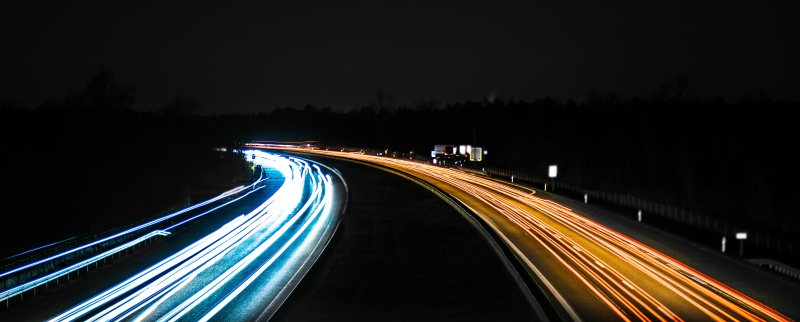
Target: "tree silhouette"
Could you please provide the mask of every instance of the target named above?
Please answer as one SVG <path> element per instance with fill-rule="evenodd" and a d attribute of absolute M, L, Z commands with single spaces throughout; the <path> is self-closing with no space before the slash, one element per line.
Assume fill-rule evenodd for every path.
<path fill-rule="evenodd" d="M 202 108 L 200 104 L 196 99 L 190 98 L 186 98 L 180 95 L 176 95 L 165 105 L 157 112 L 162 116 L 170 118 L 182 117 L 196 115 Z"/>
<path fill-rule="evenodd" d="M 112 110 L 116 111 L 129 110 L 131 106 L 135 101 L 135 88 L 131 85 L 121 85 L 117 83 L 114 73 L 104 64 L 102 64 L 95 75 L 88 82 L 84 91 L 86 107 L 90 109 L 107 110 Z"/>
<path fill-rule="evenodd" d="M 686 102 L 694 99 L 694 91 L 690 84 L 690 78 L 685 75 L 679 75 L 660 85 L 659 90 L 654 95 L 656 100 L 674 102 Z"/>

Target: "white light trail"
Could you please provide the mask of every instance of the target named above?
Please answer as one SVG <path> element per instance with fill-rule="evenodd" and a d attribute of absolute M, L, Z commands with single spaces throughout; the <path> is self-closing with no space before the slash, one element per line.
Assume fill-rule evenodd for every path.
<path fill-rule="evenodd" d="M 265 274 L 271 266 L 280 271 L 300 269 L 291 259 L 308 257 L 315 253 L 310 245 L 320 245 L 323 238 L 330 238 L 337 218 L 333 212 L 334 183 L 319 166 L 301 159 L 284 157 L 256 150 L 242 151 L 256 164 L 279 172 L 286 179 L 276 192 L 248 213 L 237 217 L 217 230 L 180 251 L 137 274 L 54 317 L 49 321 L 71 321 L 75 320 L 98 321 L 118 320 L 133 317 L 137 320 L 209 319 L 241 297 L 245 289 L 256 287 L 278 291 L 273 294 L 259 294 L 259 300 L 278 296 L 292 280 Z"/>

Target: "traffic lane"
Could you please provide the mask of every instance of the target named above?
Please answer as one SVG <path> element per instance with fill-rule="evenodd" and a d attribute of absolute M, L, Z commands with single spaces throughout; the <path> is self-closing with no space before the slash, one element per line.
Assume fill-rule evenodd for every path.
<path fill-rule="evenodd" d="M 120 314 L 137 313 L 130 311 L 156 300 L 153 307 L 175 298 L 171 296 L 184 289 L 184 283 L 194 284 L 194 274 L 205 273 L 219 267 L 219 261 L 226 255 L 245 255 L 236 250 L 246 250 L 247 239 L 263 231 L 264 225 L 276 219 L 275 225 L 280 224 L 280 230 L 276 231 L 276 238 L 280 237 L 300 217 L 296 216 L 286 217 L 297 208 L 302 196 L 305 181 L 309 179 L 307 168 L 291 167 L 289 160 L 261 153 L 257 159 L 254 152 L 253 159 L 257 164 L 271 160 L 278 163 L 269 166 L 285 175 L 287 179 L 278 191 L 260 205 L 245 215 L 238 217 L 218 230 L 193 244 L 192 247 L 163 261 L 156 270 L 145 275 L 137 274 L 134 281 L 126 284 L 123 289 L 114 288 L 86 302 L 98 305 L 109 299 L 106 295 L 114 294 L 125 295 L 120 292 L 145 282 L 149 284 L 127 298 L 117 302 L 100 313 L 107 314 L 106 318 Z M 164 317 L 178 317 L 192 309 L 203 296 L 216 294 L 215 290 L 222 285 L 218 283 L 235 276 L 226 274 L 204 288 L 204 292 L 190 302 L 183 302 L 179 311 L 169 312 L 176 314 Z M 77 314 L 86 314 L 93 307 L 83 305 L 58 317 Z M 240 262 L 245 265 L 252 262 L 247 260 L 261 253 L 259 251 L 248 255 Z M 172 271 L 160 276 L 155 275 L 167 268 Z M 220 304 L 211 309 L 210 315 L 224 304 Z M 319 196 L 320 189 L 315 188 L 312 194 Z M 269 247 L 272 243 L 265 243 L 257 249 Z M 311 204 L 307 203 L 301 209 L 306 209 Z M 152 297 L 157 293 L 165 296 Z M 237 269 L 246 267 L 237 264 Z M 235 273 L 234 269 L 225 271 Z M 148 314 L 149 309 L 141 313 Z M 323 182 L 316 179 L 317 184 Z"/>
<path fill-rule="evenodd" d="M 800 308 L 796 299 L 800 298 L 800 282 L 777 275 L 751 264 L 721 253 L 718 249 L 711 249 L 647 224 L 647 218 L 645 213 L 644 223 L 640 223 L 635 220 L 633 215 L 628 216 L 593 205 L 591 199 L 589 205 L 564 197 L 537 190 L 536 193 L 564 204 L 587 217 L 633 238 L 672 257 L 749 296 L 764 303 L 796 320 L 800 318 Z"/>
<path fill-rule="evenodd" d="M 747 312 L 743 312 L 737 307 L 733 306 L 728 303 L 724 299 L 717 296 L 717 298 L 721 303 L 724 307 L 721 309 L 715 309 L 715 312 L 710 312 L 711 316 L 713 316 L 719 312 L 722 316 L 726 318 L 732 318 L 732 316 L 726 314 L 731 312 L 724 312 L 725 308 L 730 308 L 734 311 L 740 312 L 747 316 Z M 358 155 L 353 155 L 354 158 L 371 160 L 375 161 L 379 160 L 388 163 L 402 163 L 402 161 L 380 158 L 372 158 L 364 156 Z M 709 309 L 713 309 L 713 305 L 709 305 L 709 307 L 703 307 L 703 305 L 693 305 L 699 310 L 705 310 L 704 314 L 709 314 Z M 675 285 L 674 280 L 669 280 L 665 281 L 662 277 L 660 283 L 666 286 L 671 287 Z M 638 314 L 637 316 L 641 317 L 643 316 L 641 312 L 637 313 L 637 310 L 634 306 L 628 305 L 631 309 L 632 313 Z M 665 307 L 662 304 L 660 307 L 656 307 L 649 312 L 653 314 L 658 314 L 656 310 L 660 310 L 659 311 Z M 776 316 L 771 310 L 767 309 L 764 313 L 770 314 L 774 317 L 780 318 L 779 314 Z M 604 270 L 606 267 L 599 263 L 594 269 L 597 270 Z M 619 296 L 615 295 L 615 297 L 625 304 L 626 299 Z M 413 169 L 425 168 L 425 167 L 415 163 Z M 690 291 L 686 298 L 688 299 L 688 295 L 697 297 L 697 294 Z M 737 296 L 735 291 L 731 291 L 727 296 Z M 676 274 L 673 276 L 679 279 L 683 278 L 684 282 L 686 279 Z M 625 286 L 617 285 L 618 289 L 624 289 Z M 712 297 L 716 296 L 715 294 L 704 294 Z M 609 303 L 609 307 L 614 308 L 613 303 Z M 614 292 L 613 288 L 608 288 L 606 289 Z M 602 297 L 602 294 L 596 293 L 598 297 Z M 693 314 L 686 314 L 692 317 L 697 315 Z M 689 268 L 686 268 L 687 271 L 693 271 Z M 669 316 L 675 316 L 671 312 Z M 671 283 L 674 285 L 667 285 L 667 283 Z M 722 289 L 728 289 L 723 286 Z M 750 316 L 751 319 L 756 317 Z M 698 274 L 697 276 L 700 276 L 702 279 L 702 276 Z M 590 286 L 588 282 L 586 286 Z M 623 317 L 622 313 L 619 317 Z M 696 285 L 690 282 L 691 285 Z M 402 165 L 399 167 L 402 168 Z M 719 317 L 720 315 L 715 316 Z M 625 283 L 626 285 L 629 283 Z M 591 263 L 588 264 L 592 265 Z"/>
<path fill-rule="evenodd" d="M 557 252 L 559 257 L 588 257 L 582 254 L 587 254 L 589 258 L 568 262 L 564 266 L 580 266 L 575 276 L 585 275 L 587 281 L 584 285 L 589 288 L 604 287 L 595 293 L 598 298 L 607 297 L 611 300 L 607 306 L 614 309 L 627 306 L 630 311 L 626 313 L 620 312 L 622 318 L 622 314 L 642 316 L 657 314 L 668 308 L 675 308 L 668 314 L 691 318 L 701 318 L 708 314 L 718 317 L 730 319 L 741 314 L 747 317 L 747 313 L 713 293 L 708 292 L 693 281 L 670 270 L 664 270 L 650 274 L 627 274 L 623 276 L 617 272 L 631 272 L 646 273 L 654 267 L 641 268 L 641 264 L 648 265 L 648 258 L 633 259 L 640 267 L 634 267 L 630 257 L 618 256 L 599 246 L 608 242 L 603 240 L 592 240 L 579 234 L 575 234 L 575 228 L 566 227 L 555 221 L 548 221 L 544 229 L 535 234 L 529 233 L 530 237 L 540 243 L 547 243 L 550 248 L 561 241 L 549 228 L 554 228 L 568 237 L 570 242 L 563 245 L 563 250 Z M 548 219 L 554 215 L 545 216 L 535 208 L 523 210 L 521 215 L 536 214 L 539 219 Z M 648 311 L 642 303 L 648 301 L 648 295 L 654 295 L 658 301 Z M 515 203 L 516 208 L 521 206 L 518 193 L 515 197 L 506 195 L 505 203 Z M 628 292 L 627 287 L 632 284 L 650 292 Z M 665 291 L 668 287 L 675 287 L 680 293 Z M 494 189 L 493 194 L 502 195 L 506 192 Z M 577 251 L 573 250 L 572 242 L 580 246 Z M 672 274 L 664 283 L 663 274 Z M 639 252 L 631 252 L 634 256 L 643 255 Z M 689 294 L 681 299 L 677 294 Z M 578 309 L 585 317 L 587 311 Z M 588 311 L 593 318 L 596 311 Z M 616 278 L 623 279 L 621 285 Z M 662 281 L 657 283 L 652 278 L 658 279 Z M 416 171 L 416 169 L 406 169 L 406 171 Z M 550 234 L 556 237 L 547 239 Z M 675 303 L 677 299 L 686 300 Z M 588 237 L 597 237 L 591 233 Z M 603 307 L 596 303 L 594 307 Z M 436 184 L 443 184 L 440 180 Z M 638 307 L 637 302 L 643 306 Z M 555 280 L 558 276 L 552 276 Z"/>
<path fill-rule="evenodd" d="M 344 175 L 350 189 L 350 201 L 340 229 L 328 249 L 273 319 L 279 321 L 334 320 L 463 320 L 474 321 L 497 320 L 530 320 L 536 316 L 517 285 L 489 245 L 457 212 L 428 191 L 412 182 L 381 170 L 346 161 L 321 157 L 307 157 L 337 168 Z"/>
<path fill-rule="evenodd" d="M 287 251 L 275 259 L 281 265 L 271 265 L 267 269 L 236 297 L 236 301 L 228 303 L 218 314 L 214 316 L 214 320 L 227 321 L 239 321 L 268 320 L 292 292 L 300 281 L 322 253 L 336 229 L 340 214 L 346 202 L 347 194 L 344 184 L 335 174 L 329 173 L 331 177 L 331 186 L 333 195 L 328 202 L 329 216 L 317 216 L 315 220 L 320 223 L 311 225 L 322 229 L 305 229 Z M 274 297 L 265 297 L 264 294 L 278 294 Z M 261 262 L 266 262 L 270 259 L 266 259 Z"/>
<path fill-rule="evenodd" d="M 619 318 L 608 306 L 598 302 L 596 296 L 592 293 L 587 291 L 586 285 L 567 272 L 563 263 L 541 243 L 531 238 L 530 232 L 506 216 L 499 214 L 496 208 L 473 194 L 462 190 L 424 173 L 409 169 L 398 169 L 407 171 L 435 185 L 447 193 L 459 200 L 485 221 L 499 234 L 507 238 L 509 244 L 514 245 L 519 257 L 524 258 L 523 263 L 530 263 L 538 270 L 543 273 L 546 281 L 558 287 L 554 290 L 549 290 L 565 298 L 568 305 L 582 317 L 590 317 L 597 320 L 614 320 Z M 558 306 L 562 305 L 554 296 L 551 300 L 551 305 Z M 534 268 L 528 267 L 531 278 L 538 279 L 533 272 Z M 514 199 L 507 199 L 506 202 L 515 203 Z M 538 285 L 542 285 L 542 281 L 538 281 Z"/>
<path fill-rule="evenodd" d="M 501 229 L 506 231 L 519 230 L 523 224 L 527 226 L 523 234 L 516 234 L 516 241 L 530 261 L 536 263 L 548 263 L 556 265 L 542 265 L 541 271 L 546 272 L 546 276 L 566 294 L 569 301 L 582 316 L 596 318 L 602 313 L 607 318 L 619 318 L 612 309 L 627 311 L 627 315 L 639 314 L 645 316 L 654 315 L 650 309 L 669 307 L 683 308 L 677 315 L 684 316 L 697 316 L 698 312 L 694 310 L 684 310 L 690 306 L 673 296 L 664 296 L 654 303 L 635 289 L 629 289 L 631 284 L 646 290 L 659 290 L 664 288 L 654 281 L 639 274 L 624 274 L 624 272 L 633 272 L 637 269 L 618 256 L 599 246 L 596 242 L 576 233 L 573 229 L 499 190 L 492 190 L 492 193 L 503 197 L 502 203 L 510 204 L 518 209 L 516 214 L 523 223 L 507 220 L 494 209 L 485 214 L 495 219 Z M 597 300 L 604 297 L 608 304 Z M 575 270 L 572 275 L 568 270 Z"/>
<path fill-rule="evenodd" d="M 183 229 L 168 237 L 162 238 L 143 248 L 139 248 L 130 255 L 107 263 L 97 271 L 91 271 L 87 274 L 82 273 L 80 277 L 76 279 L 74 274 L 70 282 L 62 278 L 57 287 L 51 287 L 48 292 L 41 292 L 34 298 L 27 298 L 25 302 L 18 303 L 6 310 L 0 311 L 0 320 L 17 321 L 44 321 L 115 285 L 126 278 L 135 274 L 157 263 L 164 258 L 182 249 L 193 242 L 203 237 L 243 213 L 247 212 L 267 198 L 281 185 L 282 179 L 277 175 L 266 182 L 267 187 L 256 192 L 251 195 L 203 217 L 198 221 L 189 224 Z"/>
<path fill-rule="evenodd" d="M 528 263 L 541 263 L 547 266 L 552 266 L 552 269 L 545 269 L 549 272 L 556 272 L 559 286 L 567 289 L 566 293 L 570 294 L 570 303 L 574 302 L 584 305 L 577 310 L 594 318 L 618 318 L 607 306 L 599 305 L 590 293 L 585 292 L 585 288 L 579 281 L 563 273 L 564 267 L 557 261 L 547 257 L 549 253 L 538 243 L 532 242 L 526 231 L 508 218 L 501 216 L 486 216 L 495 212 L 491 207 L 471 194 L 456 188 L 434 177 L 430 177 L 426 173 L 397 166 L 394 162 L 379 162 L 379 163 L 398 170 L 410 173 L 437 186 L 446 192 L 458 198 L 486 221 L 493 225 L 500 234 L 510 239 L 509 243 L 521 251 L 517 254 L 526 259 Z M 394 160 L 377 158 L 377 161 L 392 161 Z M 572 285 L 572 287 L 566 287 L 566 285 Z M 535 256 L 531 254 L 540 254 Z"/>
<path fill-rule="evenodd" d="M 160 277 L 132 297 L 130 301 L 119 302 L 120 306 L 104 310 L 111 315 L 118 314 L 138 313 L 129 311 L 136 308 L 144 309 L 141 304 L 150 305 L 151 309 L 141 311 L 143 317 L 155 315 L 168 319 L 186 317 L 192 318 L 208 317 L 215 314 L 249 285 L 253 277 L 259 276 L 262 268 L 281 263 L 269 259 L 262 264 L 259 256 L 269 249 L 274 249 L 275 257 L 284 252 L 300 231 L 305 231 L 322 210 L 331 207 L 319 208 L 330 205 L 330 195 L 323 192 L 331 190 L 329 180 L 321 179 L 321 173 L 312 174 L 308 167 L 298 168 L 276 167 L 290 177 L 279 191 L 263 204 L 244 216 L 238 217 L 228 225 L 202 241 L 199 249 L 203 253 L 186 260 L 178 259 L 170 262 L 181 265 L 171 273 Z M 303 183 L 311 183 L 315 188 L 306 191 L 309 195 L 302 199 L 302 192 L 309 187 Z M 153 292 L 169 292 L 159 299 L 152 297 Z M 169 309 L 179 304 L 166 315 L 164 311 L 156 312 L 160 308 Z M 204 284 L 201 293 L 191 287 Z M 265 159 L 276 159 L 266 154 L 261 153 Z M 329 212 L 323 212 L 323 217 L 329 218 Z M 153 300 L 157 301 L 151 305 L 147 303 Z M 256 163 L 263 158 L 254 158 Z M 261 294 L 271 297 L 275 294 Z M 196 273 L 205 277 L 195 277 Z M 283 269 L 292 270 L 284 265 Z M 188 300 L 186 295 L 193 295 Z"/>
<path fill-rule="evenodd" d="M 723 298 L 714 293 L 710 293 L 705 289 L 693 281 L 680 274 L 674 274 L 674 270 L 662 270 L 662 272 L 657 272 L 648 275 L 663 281 L 659 283 L 640 278 L 643 275 L 631 275 L 638 283 L 645 284 L 651 284 L 653 287 L 645 286 L 644 289 L 656 291 L 657 295 L 661 295 L 662 302 L 666 302 L 677 298 L 676 294 L 668 292 L 657 292 L 663 290 L 669 287 L 673 287 L 691 289 L 688 294 L 696 297 L 694 298 L 685 297 L 686 302 L 666 306 L 669 307 L 674 307 L 680 316 L 700 318 L 706 314 L 710 314 L 729 319 L 740 314 L 747 316 L 746 312 L 728 302 Z M 629 261 L 633 258 L 628 257 L 624 260 L 618 260 L 626 256 L 615 256 L 621 254 L 607 254 L 607 251 L 597 248 L 593 243 L 603 244 L 607 242 L 603 240 L 597 240 L 585 245 L 590 247 L 595 246 L 589 253 L 601 255 L 598 259 L 604 261 L 596 265 L 600 267 L 595 267 L 596 273 L 603 274 L 610 262 L 614 266 L 624 266 L 617 268 L 627 272 L 631 267 L 624 267 L 633 264 Z M 609 288 L 612 292 L 626 292 L 625 287 L 628 286 L 628 281 L 624 281 L 623 285 L 617 285 L 617 289 Z M 674 275 L 668 279 L 669 285 L 665 284 L 661 276 L 656 276 L 662 273 Z M 696 304 L 703 301 L 709 301 L 713 303 L 718 303 L 719 310 L 714 310 L 713 306 L 706 303 Z M 634 262 L 647 263 L 648 258 L 633 259 Z M 548 227 L 554 227 L 560 230 L 564 228 L 549 222 Z M 574 241 L 581 241 L 581 239 L 573 234 L 570 239 Z M 538 213 L 535 209 L 531 209 L 524 212 L 531 214 Z M 644 267 L 642 272 L 647 273 L 653 267 Z M 514 202 L 515 197 L 510 197 L 506 202 Z M 631 252 L 632 255 L 642 255 L 642 252 Z M 593 260 L 583 262 L 591 266 Z M 550 231 L 538 235 L 543 236 L 548 235 Z M 593 275 L 590 270 L 585 270 L 588 275 Z M 612 283 L 616 283 L 613 279 L 606 281 Z M 502 194 L 504 192 L 498 191 L 494 193 Z M 572 251 L 570 247 L 566 247 L 568 251 Z M 594 234 L 589 237 L 596 237 Z M 621 298 L 623 303 L 626 300 Z M 683 293 L 688 293 L 683 289 Z M 698 296 L 707 298 L 697 298 Z M 657 313 L 652 310 L 651 313 Z M 756 318 L 751 315 L 750 318 Z"/>

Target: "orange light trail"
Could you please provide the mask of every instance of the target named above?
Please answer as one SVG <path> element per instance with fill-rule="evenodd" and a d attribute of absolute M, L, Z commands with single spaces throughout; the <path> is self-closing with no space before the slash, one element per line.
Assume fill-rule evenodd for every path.
<path fill-rule="evenodd" d="M 531 190 L 515 184 L 497 180 L 454 169 L 401 159 L 360 154 L 318 150 L 283 148 L 292 151 L 330 156 L 375 164 L 412 175 L 433 185 L 455 198 L 477 215 L 503 239 L 529 271 L 551 294 L 556 306 L 561 306 L 564 316 L 574 320 L 605 320 L 610 319 L 652 321 L 710 320 L 719 321 L 790 321 L 787 317 L 763 304 L 654 249 L 588 218 L 584 217 L 557 203 L 539 197 Z"/>

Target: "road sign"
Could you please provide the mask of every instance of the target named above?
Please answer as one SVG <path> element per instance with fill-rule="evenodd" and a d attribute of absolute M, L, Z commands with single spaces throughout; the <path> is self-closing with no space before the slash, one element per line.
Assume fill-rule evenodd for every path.
<path fill-rule="evenodd" d="M 737 232 L 735 237 L 736 237 L 737 240 L 740 240 L 740 244 L 739 255 L 741 258 L 743 255 L 743 243 L 747 238 L 747 233 L 745 232 Z"/>
<path fill-rule="evenodd" d="M 548 171 L 548 176 L 551 178 L 555 178 L 557 175 L 557 165 L 550 165 Z"/>

